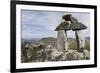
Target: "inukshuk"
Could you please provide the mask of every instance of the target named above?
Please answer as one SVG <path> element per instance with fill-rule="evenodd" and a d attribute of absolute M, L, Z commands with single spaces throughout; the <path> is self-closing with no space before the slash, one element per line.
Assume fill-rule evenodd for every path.
<path fill-rule="evenodd" d="M 69 14 L 68 15 L 64 15 L 62 18 L 66 21 L 60 23 L 56 29 L 54 30 L 57 31 L 58 31 L 57 40 L 57 47 L 58 51 L 67 51 L 68 49 L 68 45 L 67 32 L 68 30 L 72 30 L 75 31 L 76 38 L 77 44 L 77 48 L 79 52 L 82 52 L 84 50 L 85 46 L 85 38 L 82 36 L 84 36 L 81 30 L 88 28 L 83 24 L 79 22 L 78 21 L 75 17 L 71 17 L 73 16 Z"/>

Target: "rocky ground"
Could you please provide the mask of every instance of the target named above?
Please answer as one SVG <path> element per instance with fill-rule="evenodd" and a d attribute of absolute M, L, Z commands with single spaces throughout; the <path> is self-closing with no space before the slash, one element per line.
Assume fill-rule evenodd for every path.
<path fill-rule="evenodd" d="M 44 38 L 40 40 L 36 43 L 30 43 L 22 44 L 21 55 L 21 61 L 22 63 L 25 62 L 23 63 L 28 62 L 40 62 L 55 61 L 63 61 L 78 60 L 89 60 L 90 58 L 90 49 L 84 49 L 84 51 L 82 52 L 77 51 L 77 49 L 76 48 L 72 49 L 74 46 L 75 48 L 75 44 L 72 43 L 76 40 L 72 39 L 69 40 L 72 41 L 68 44 L 72 44 L 69 46 L 72 47 L 67 50 L 69 51 L 58 51 L 56 47 L 56 39 L 52 38 L 46 39 L 48 38 Z M 89 41 L 90 40 L 86 40 L 86 42 L 88 42 L 87 44 L 89 44 Z M 88 46 L 90 45 L 86 45 Z"/>
<path fill-rule="evenodd" d="M 63 61 L 76 60 L 86 60 L 90 59 L 90 52 L 87 50 L 86 49 L 82 52 L 78 52 L 77 50 L 69 49 L 67 50 L 69 51 L 59 51 L 56 49 L 48 49 L 50 48 L 49 46 L 47 50 L 47 48 L 43 50 L 39 51 L 38 52 L 38 57 L 36 61 L 36 62 L 40 62 L 51 61 Z"/>

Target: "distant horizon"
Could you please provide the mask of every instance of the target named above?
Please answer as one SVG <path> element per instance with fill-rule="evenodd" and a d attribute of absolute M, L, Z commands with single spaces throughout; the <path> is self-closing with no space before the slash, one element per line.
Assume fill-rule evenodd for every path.
<path fill-rule="evenodd" d="M 25 40 L 28 39 L 37 39 L 48 38 L 58 38 L 56 37 L 43 37 L 39 38 L 21 38 L 22 40 L 25 39 Z M 69 38 L 76 38 L 74 37 L 66 37 Z M 87 38 L 91 38 L 89 37 L 84 37 Z"/>

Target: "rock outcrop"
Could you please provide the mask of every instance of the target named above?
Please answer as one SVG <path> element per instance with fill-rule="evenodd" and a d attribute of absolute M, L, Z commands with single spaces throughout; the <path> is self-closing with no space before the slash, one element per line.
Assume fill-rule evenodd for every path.
<path fill-rule="evenodd" d="M 38 55 L 37 62 L 41 61 L 39 62 L 52 61 L 64 61 L 77 60 L 86 60 L 90 59 L 90 52 L 88 50 L 84 50 L 84 52 L 78 52 L 77 50 L 69 49 L 67 50 L 69 51 L 59 51 L 55 48 L 52 48 L 50 45 L 48 46 L 44 49 L 43 49 L 40 51 L 38 51 Z"/>

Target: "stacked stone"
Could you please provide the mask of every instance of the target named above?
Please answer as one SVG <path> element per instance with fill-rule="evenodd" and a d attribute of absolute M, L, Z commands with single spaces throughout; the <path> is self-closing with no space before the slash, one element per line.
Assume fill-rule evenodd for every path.
<path fill-rule="evenodd" d="M 83 34 L 81 30 L 88 28 L 83 24 L 79 22 L 78 21 L 74 16 L 73 18 L 71 14 L 67 14 L 63 16 L 62 19 L 64 19 L 64 22 L 61 22 L 55 30 L 56 31 L 58 31 L 57 40 L 57 49 L 60 51 L 68 51 L 68 45 L 67 36 L 67 32 L 68 30 L 72 30 L 75 31 L 76 38 L 77 44 L 77 48 L 79 52 L 83 52 L 83 51 L 85 47 L 85 39 Z"/>

